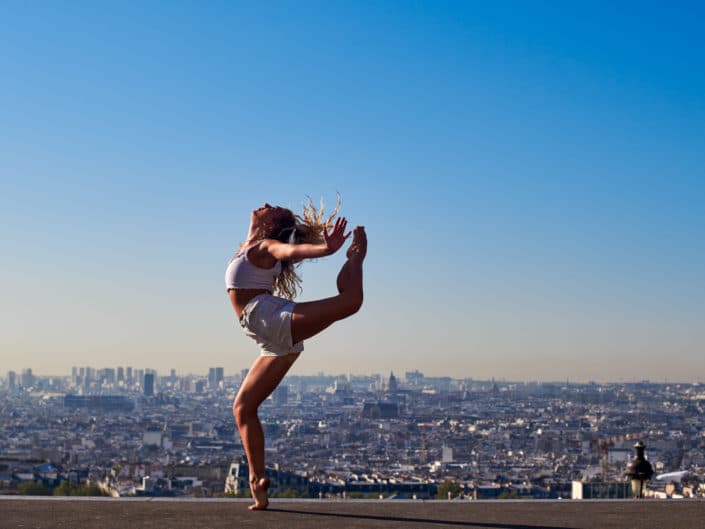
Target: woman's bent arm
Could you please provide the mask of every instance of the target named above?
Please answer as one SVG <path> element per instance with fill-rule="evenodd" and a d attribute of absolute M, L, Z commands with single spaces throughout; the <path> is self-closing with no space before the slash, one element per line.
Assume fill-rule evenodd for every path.
<path fill-rule="evenodd" d="M 295 244 L 285 243 L 272 239 L 267 239 L 262 242 L 260 246 L 263 250 L 267 251 L 272 257 L 278 260 L 291 260 L 296 261 L 308 258 L 314 258 L 321 257 L 333 254 L 344 244 L 345 240 L 349 237 L 351 232 L 345 233 L 345 229 L 347 225 L 347 220 L 342 217 L 337 219 L 330 235 L 325 228 L 323 232 L 324 243 L 318 244 L 307 244 L 309 243 Z"/>
<path fill-rule="evenodd" d="M 271 256 L 277 260 L 298 261 L 302 259 L 324 257 L 332 253 L 325 244 L 294 244 L 284 243 L 274 240 L 266 240 L 260 245 L 262 249 L 267 251 Z"/>

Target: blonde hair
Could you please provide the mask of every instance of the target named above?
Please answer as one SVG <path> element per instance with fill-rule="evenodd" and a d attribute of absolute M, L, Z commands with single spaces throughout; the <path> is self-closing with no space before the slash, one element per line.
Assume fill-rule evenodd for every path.
<path fill-rule="evenodd" d="M 297 215 L 288 209 L 282 208 L 282 214 L 276 218 L 273 225 L 265 227 L 258 236 L 262 238 L 274 239 L 293 244 L 322 244 L 325 240 L 322 232 L 332 226 L 341 206 L 341 198 L 338 194 L 335 208 L 326 216 L 323 201 L 316 207 L 309 195 L 303 206 L 302 215 Z M 301 290 L 301 280 L 296 271 L 301 262 L 281 261 L 282 271 L 275 279 L 274 286 L 274 294 L 289 299 L 294 299 Z"/>

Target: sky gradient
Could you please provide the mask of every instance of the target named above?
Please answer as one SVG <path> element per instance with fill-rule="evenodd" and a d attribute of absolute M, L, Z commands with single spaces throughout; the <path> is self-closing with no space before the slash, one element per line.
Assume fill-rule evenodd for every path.
<path fill-rule="evenodd" d="M 705 44 L 700 29 L 705 11 L 698 3 L 498 2 L 9 2 L 3 4 L 0 25 L 0 240 L 3 249 L 0 282 L 0 371 L 30 367 L 39 374 L 65 374 L 72 365 L 102 367 L 122 365 L 200 373 L 217 364 L 230 374 L 250 365 L 259 351 L 237 325 L 224 291 L 223 274 L 229 258 L 246 235 L 249 211 L 266 201 L 299 210 L 307 195 L 333 204 L 339 191 L 349 222 L 366 226 L 370 243 L 365 272 L 366 297 L 362 312 L 309 341 L 293 373 L 387 373 L 418 369 L 429 375 L 522 380 L 640 380 L 705 381 Z M 344 259 L 342 254 L 302 265 L 303 300 L 335 294 L 335 276 Z"/>

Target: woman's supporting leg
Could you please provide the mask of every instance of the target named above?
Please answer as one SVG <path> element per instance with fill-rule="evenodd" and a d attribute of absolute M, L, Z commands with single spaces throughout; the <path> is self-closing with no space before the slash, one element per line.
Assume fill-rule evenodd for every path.
<path fill-rule="evenodd" d="M 266 486 L 268 482 L 265 478 L 264 433 L 257 412 L 259 405 L 273 392 L 300 354 L 296 353 L 283 356 L 271 357 L 260 356 L 256 359 L 241 386 L 233 406 L 233 412 L 247 456 L 250 472 L 251 490 L 255 503 L 250 509 L 263 509 L 267 507 L 268 501 Z"/>
<path fill-rule="evenodd" d="M 357 312 L 363 303 L 363 275 L 362 264 L 366 254 L 367 246 L 367 240 L 364 228 L 359 226 L 354 229 L 352 243 L 347 253 L 348 260 L 344 264 L 339 273 L 337 279 L 338 295 L 320 300 L 309 302 L 297 303 L 292 314 L 291 329 L 293 342 L 297 343 L 316 335 L 336 321 L 343 319 Z"/>

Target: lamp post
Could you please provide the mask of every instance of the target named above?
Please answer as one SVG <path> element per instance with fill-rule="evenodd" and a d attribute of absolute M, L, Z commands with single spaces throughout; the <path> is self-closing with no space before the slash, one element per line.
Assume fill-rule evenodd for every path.
<path fill-rule="evenodd" d="M 643 498 L 643 495 L 646 482 L 651 478 L 654 472 L 650 463 L 644 458 L 645 445 L 639 440 L 634 446 L 636 452 L 636 456 L 628 465 L 625 475 L 630 479 L 632 492 L 635 498 Z"/>

